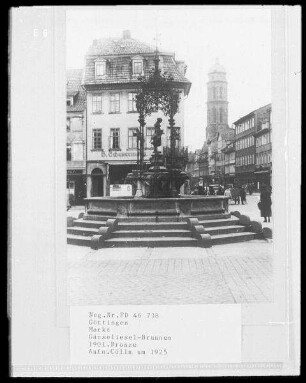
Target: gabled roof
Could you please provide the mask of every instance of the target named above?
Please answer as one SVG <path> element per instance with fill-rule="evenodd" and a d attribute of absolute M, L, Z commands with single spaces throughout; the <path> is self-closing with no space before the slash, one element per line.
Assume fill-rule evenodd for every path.
<path fill-rule="evenodd" d="M 246 119 L 247 119 L 251 117 L 255 114 L 260 115 L 264 113 L 273 107 L 271 103 L 268 104 L 263 106 L 250 112 L 247 114 L 241 117 L 232 124 L 237 125 L 242 122 Z"/>
<path fill-rule="evenodd" d="M 72 106 L 67 106 L 67 112 L 80 112 L 84 111 L 85 107 L 86 97 L 85 92 L 82 87 L 82 83 L 83 71 L 82 69 L 68 69 L 66 72 L 66 93 L 68 97 L 74 97 L 74 102 Z"/>
<path fill-rule="evenodd" d="M 110 55 L 121 55 L 125 54 L 130 55 L 130 54 L 137 55 L 135 54 L 155 53 L 155 48 L 145 43 L 139 41 L 132 38 L 106 38 L 104 39 L 98 39 L 94 40 L 92 44 L 87 51 L 87 55 L 101 56 L 101 55 L 105 56 Z"/>
<path fill-rule="evenodd" d="M 138 78 L 132 74 L 132 58 L 140 54 L 144 59 L 144 75 L 147 77 L 154 68 L 154 60 L 156 53 L 156 49 L 149 45 L 131 38 L 109 38 L 107 39 L 95 40 L 88 50 L 86 56 L 86 60 L 84 78 L 84 85 L 99 85 L 108 84 L 139 83 Z M 163 72 L 172 76 L 174 81 L 183 84 L 188 94 L 191 84 L 190 82 L 178 68 L 183 63 L 180 61 L 175 61 L 173 53 L 163 53 L 159 52 L 158 56 L 160 60 L 159 66 Z M 95 78 L 95 61 L 100 58 L 106 60 L 106 76 Z"/>

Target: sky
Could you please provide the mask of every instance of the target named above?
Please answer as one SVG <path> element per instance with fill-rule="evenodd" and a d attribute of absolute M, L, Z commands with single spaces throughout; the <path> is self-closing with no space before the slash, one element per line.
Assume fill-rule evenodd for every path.
<path fill-rule="evenodd" d="M 271 8 L 260 6 L 146 6 L 139 7 L 133 6 L 125 7 L 116 6 L 112 7 L 94 7 L 80 8 L 76 7 L 72 10 L 67 11 L 66 22 L 66 68 L 83 68 L 85 53 L 95 38 L 116 37 L 121 38 L 123 30 L 131 30 L 131 37 L 154 46 L 158 35 L 158 46 L 161 51 L 174 52 L 176 60 L 183 60 L 187 65 L 186 77 L 192 82 L 190 93 L 185 101 L 185 130 L 184 145 L 188 146 L 190 150 L 201 148 L 204 142 L 207 119 L 207 108 L 206 110 L 208 71 L 218 58 L 220 63 L 225 67 L 227 73 L 229 110 L 228 111 L 228 122 L 230 127 L 239 118 L 252 111 L 271 102 Z"/>

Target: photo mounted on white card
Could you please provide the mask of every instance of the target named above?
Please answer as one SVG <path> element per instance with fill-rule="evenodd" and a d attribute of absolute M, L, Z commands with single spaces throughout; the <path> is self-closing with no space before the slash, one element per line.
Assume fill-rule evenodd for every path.
<path fill-rule="evenodd" d="M 12 11 L 12 114 L 12 174 L 12 376 L 63 376 L 67 377 L 285 375 L 297 375 L 299 371 L 299 247 L 299 229 L 296 219 L 299 209 L 299 148 L 294 152 L 292 143 L 299 144 L 300 98 L 300 63 L 300 8 L 272 6 L 124 6 L 19 8 Z M 26 157 L 17 149 L 30 141 L 36 137 Z M 37 105 L 37 115 L 27 113 L 31 104 Z M 24 96 L 25 89 L 33 90 L 28 98 Z"/>

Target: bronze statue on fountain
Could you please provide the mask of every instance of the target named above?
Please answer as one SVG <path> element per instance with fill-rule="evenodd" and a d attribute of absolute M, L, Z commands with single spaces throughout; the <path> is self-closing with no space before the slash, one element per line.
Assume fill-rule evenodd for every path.
<path fill-rule="evenodd" d="M 165 166 L 166 159 L 165 157 L 158 148 L 162 145 L 162 136 L 164 132 L 161 128 L 162 119 L 158 117 L 154 127 L 154 133 L 151 139 L 151 141 L 153 148 L 153 152 L 150 158 L 150 165 L 147 171 L 144 171 L 142 175 L 142 182 L 144 189 L 144 197 L 153 198 L 160 198 L 179 197 L 180 188 L 189 177 L 180 169 L 171 166 L 176 165 L 175 158 L 168 158 L 168 167 Z M 137 181 L 139 177 L 137 170 L 136 172 L 128 174 L 125 182 L 134 184 L 134 188 L 137 187 Z"/>

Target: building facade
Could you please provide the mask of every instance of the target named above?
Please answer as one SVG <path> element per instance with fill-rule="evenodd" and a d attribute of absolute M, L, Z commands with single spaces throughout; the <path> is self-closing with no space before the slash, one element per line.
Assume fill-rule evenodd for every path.
<path fill-rule="evenodd" d="M 256 129 L 254 137 L 255 137 L 256 154 L 255 167 L 255 177 L 256 187 L 259 191 L 263 185 L 270 186 L 272 185 L 272 109 L 271 104 L 269 104 L 257 110 Z"/>
<path fill-rule="evenodd" d="M 224 180 L 226 185 L 230 185 L 228 184 L 234 185 L 235 181 L 235 149 L 234 140 L 233 140 L 229 142 L 228 142 L 224 148 L 222 150 L 224 154 Z"/>
<path fill-rule="evenodd" d="M 185 171 L 189 178 L 189 192 L 194 191 L 197 187 L 202 186 L 207 186 L 209 182 L 208 181 L 208 147 L 206 143 L 205 143 L 202 148 L 189 153 L 188 160 Z"/>
<path fill-rule="evenodd" d="M 137 139 L 134 134 L 139 125 L 136 107 L 136 95 L 139 88 L 139 76 L 147 76 L 154 68 L 154 59 L 157 53 L 155 48 L 132 38 L 129 31 L 124 31 L 121 38 L 110 38 L 102 40 L 94 40 L 87 52 L 83 85 L 86 92 L 87 112 L 87 161 L 86 165 L 87 187 L 87 196 L 107 196 L 110 192 L 110 185 L 123 184 L 127 174 L 136 169 L 137 161 Z M 187 67 L 183 61 L 176 61 L 173 53 L 158 52 L 159 66 L 162 73 L 168 73 L 173 77 L 176 87 L 180 89 L 181 95 L 178 112 L 175 116 L 176 127 L 179 127 L 180 135 L 179 146 L 183 146 L 184 130 L 184 98 L 189 92 L 191 84 L 185 77 Z M 145 161 L 148 162 L 152 152 L 151 138 L 154 132 L 154 125 L 158 117 L 162 118 L 161 127 L 165 133 L 162 137 L 162 147 L 170 146 L 170 134 L 167 118 L 159 111 L 146 118 L 145 139 Z"/>
<path fill-rule="evenodd" d="M 71 205 L 79 205 L 83 204 L 83 199 L 86 195 L 86 162 L 85 157 L 86 119 L 86 99 L 85 92 L 82 87 L 82 83 L 83 69 L 72 69 L 67 71 L 66 76 L 67 83 L 66 92 L 66 118 L 67 146 L 66 150 L 67 160 L 67 192 L 70 204 Z"/>
<path fill-rule="evenodd" d="M 236 173 L 236 181 L 237 185 L 254 184 L 255 180 L 255 174 L 254 176 L 255 166 L 256 152 L 254 135 L 255 133 L 255 114 L 256 113 L 252 112 L 247 115 L 234 122 L 235 128 L 235 149 L 236 155 L 235 159 Z"/>
<path fill-rule="evenodd" d="M 235 127 L 235 148 L 236 156 L 235 160 L 236 172 L 236 182 L 241 185 L 249 184 L 253 184 L 258 191 L 263 184 L 271 185 L 272 162 L 271 117 L 271 104 L 267 105 L 255 110 L 248 114 L 242 117 L 234 123 Z"/>

